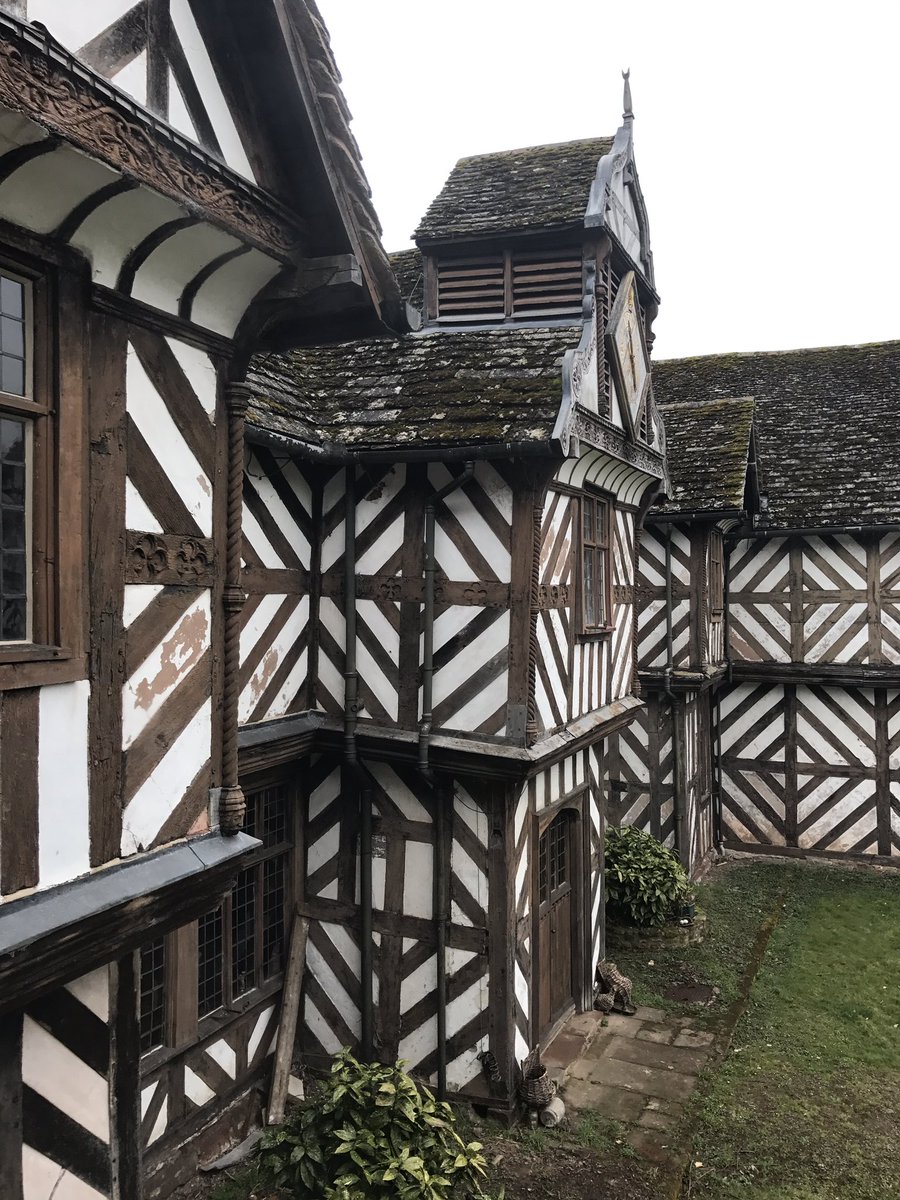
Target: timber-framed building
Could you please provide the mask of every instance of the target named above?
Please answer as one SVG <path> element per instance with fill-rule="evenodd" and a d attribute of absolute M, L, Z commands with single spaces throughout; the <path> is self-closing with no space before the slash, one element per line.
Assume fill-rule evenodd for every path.
<path fill-rule="evenodd" d="M 505 1112 L 514 1107 L 517 1063 L 591 999 L 595 965 L 604 952 L 603 853 L 606 822 L 640 824 L 674 847 L 692 872 L 722 845 L 888 859 L 900 852 L 900 498 L 893 426 L 900 355 L 896 345 L 650 363 L 657 296 L 646 211 L 635 166 L 630 93 L 615 136 L 461 159 L 422 220 L 413 250 L 385 255 L 326 34 L 313 0 L 0 1 L 0 1102 L 0 1177 L 9 1200 L 131 1200 L 164 1196 L 258 1122 L 278 1030 L 291 919 L 309 922 L 296 1049 L 314 1067 L 344 1044 L 383 1060 L 401 1058 L 440 1089 Z"/>

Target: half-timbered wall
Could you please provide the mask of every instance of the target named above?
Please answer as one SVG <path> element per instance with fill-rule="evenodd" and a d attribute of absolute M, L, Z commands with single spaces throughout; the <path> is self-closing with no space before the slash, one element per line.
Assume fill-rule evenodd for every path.
<path fill-rule="evenodd" d="M 712 751 L 710 743 L 712 726 L 711 693 L 707 691 L 680 693 L 673 704 L 660 690 L 650 690 L 644 697 L 645 705 L 631 725 L 610 737 L 607 758 L 609 798 L 608 818 L 611 824 L 636 826 L 650 833 L 668 847 L 679 850 L 683 862 L 691 872 L 699 866 L 713 844 Z M 675 793 L 676 781 L 679 791 L 681 814 L 680 829 L 681 847 L 677 846 Z M 675 747 L 676 729 L 679 743 Z"/>
<path fill-rule="evenodd" d="M 216 548 L 223 539 L 221 496 L 222 473 L 218 377 L 215 362 L 198 347 L 132 326 L 127 332 L 125 375 L 125 439 L 124 516 L 126 531 L 125 585 L 121 600 L 125 661 L 121 724 L 124 759 L 124 800 L 121 852 L 128 854 L 207 828 L 209 789 L 217 780 L 213 710 L 219 684 L 214 649 L 221 600 L 215 572 Z"/>
<path fill-rule="evenodd" d="M 730 554 L 729 611 L 731 652 L 735 661 L 818 664 L 900 664 L 900 534 L 863 536 L 823 532 L 819 535 L 740 540 Z"/>
<path fill-rule="evenodd" d="M 489 1008 L 502 984 L 492 973 L 489 952 L 489 837 L 497 801 L 489 789 L 464 780 L 440 781 L 431 788 L 414 770 L 372 761 L 364 765 L 365 783 L 371 790 L 373 813 L 373 895 L 375 1032 L 377 1052 L 386 1062 L 403 1058 L 410 1069 L 434 1080 L 437 1067 L 437 920 L 443 915 L 446 931 L 447 1027 L 447 1079 L 450 1089 L 482 1091 L 479 1052 L 488 1049 Z M 305 901 L 301 908 L 311 919 L 307 957 L 302 1043 L 313 1061 L 359 1042 L 361 1025 L 359 914 L 358 811 L 342 792 L 340 767 L 335 759 L 322 755 L 312 762 L 308 775 Z M 436 895 L 435 846 L 436 806 L 444 805 L 444 850 L 449 864 L 444 895 Z"/>
<path fill-rule="evenodd" d="M 851 535 L 824 531 L 820 534 L 740 540 L 731 552 L 729 599 L 730 645 L 736 679 L 748 678 L 727 690 L 722 697 L 723 817 L 727 840 L 736 845 L 755 844 L 830 853 L 897 855 L 900 851 L 900 707 L 889 669 L 900 662 L 900 535 Z M 883 686 L 868 673 L 872 669 L 888 675 Z"/>
<path fill-rule="evenodd" d="M 666 580 L 667 542 L 671 572 L 671 604 L 672 668 L 697 670 L 721 665 L 725 659 L 723 613 L 712 611 L 709 601 L 710 582 L 715 573 L 721 581 L 722 565 L 711 561 L 711 533 L 700 525 L 652 523 L 642 528 L 639 547 L 637 595 L 639 642 L 639 662 L 642 670 L 659 671 L 668 665 L 667 633 L 669 625 Z"/>
<path fill-rule="evenodd" d="M 633 686 L 633 599 L 635 559 L 635 514 L 633 508 L 613 505 L 609 533 L 610 542 L 608 562 L 610 574 L 611 628 L 607 633 L 582 633 L 581 628 L 580 513 L 577 493 L 550 487 L 542 514 L 540 582 L 535 683 L 535 706 L 540 725 L 548 732 L 606 705 L 630 693 Z"/>

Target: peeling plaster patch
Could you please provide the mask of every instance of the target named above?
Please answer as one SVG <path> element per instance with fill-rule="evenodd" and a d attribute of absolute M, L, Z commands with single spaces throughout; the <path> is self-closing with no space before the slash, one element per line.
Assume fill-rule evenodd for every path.
<path fill-rule="evenodd" d="M 258 701 L 277 668 L 279 657 L 276 647 L 271 647 L 266 653 L 261 663 L 250 682 L 250 694 L 254 702 Z"/>
<path fill-rule="evenodd" d="M 177 683 L 201 657 L 208 643 L 209 617 L 203 609 L 195 609 L 184 616 L 176 627 L 172 637 L 163 642 L 161 650 L 161 667 L 154 677 L 141 679 L 133 688 L 136 705 L 148 710 L 156 697 L 162 696 L 174 687 Z"/>
<path fill-rule="evenodd" d="M 205 474 L 201 473 L 197 478 L 198 486 L 209 496 L 213 495 L 210 483 Z"/>
<path fill-rule="evenodd" d="M 207 832 L 210 828 L 210 824 L 208 811 L 205 808 L 198 816 L 188 831 L 187 836 L 193 836 Z"/>

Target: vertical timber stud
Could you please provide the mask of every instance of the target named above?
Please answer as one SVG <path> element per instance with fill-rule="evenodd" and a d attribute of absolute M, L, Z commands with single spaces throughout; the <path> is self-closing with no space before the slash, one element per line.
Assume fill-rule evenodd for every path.
<path fill-rule="evenodd" d="M 489 1047 L 496 1057 L 501 1074 L 502 1084 L 511 1109 L 514 1105 L 516 1074 L 515 1047 L 515 995 L 514 984 L 516 927 L 515 883 L 512 865 L 515 848 L 514 810 L 515 806 L 514 784 L 498 784 L 491 787 L 491 803 L 489 809 L 491 824 L 488 851 L 488 893 L 490 900 L 488 917 L 489 1001 L 488 1017 Z"/>
<path fill-rule="evenodd" d="M 249 400 L 249 388 L 243 384 L 231 383 L 226 390 L 228 417 L 228 473 L 227 488 L 225 585 L 223 597 L 224 619 L 222 758 L 222 786 L 219 821 L 222 832 L 227 835 L 235 834 L 242 828 L 245 812 L 245 801 L 238 775 L 238 720 L 241 614 L 246 599 L 241 580 L 242 512 L 245 419 Z"/>
<path fill-rule="evenodd" d="M 889 727 L 887 690 L 878 687 L 874 692 L 875 722 L 875 760 L 876 764 L 875 787 L 877 850 L 879 856 L 890 857 L 892 852 L 891 841 L 891 805 Z"/>
<path fill-rule="evenodd" d="M 22 1156 L 23 1110 L 22 1051 L 23 1029 L 23 1012 L 13 1012 L 0 1018 L 0 1136 L 0 1171 L 4 1200 L 23 1200 Z"/>
<path fill-rule="evenodd" d="M 798 816 L 797 691 L 795 684 L 786 684 L 784 690 L 785 757 L 784 837 L 784 844 L 788 847 L 795 847 L 798 843 Z"/>
<path fill-rule="evenodd" d="M 110 967 L 113 1024 L 112 1035 L 112 1057 L 110 1081 L 113 1134 L 111 1149 L 113 1188 L 113 1200 L 141 1200 L 140 1083 L 139 986 L 139 952 L 135 951 Z"/>
<path fill-rule="evenodd" d="M 126 417 L 126 330 L 121 321 L 95 313 L 90 321 L 91 373 L 89 413 L 90 461 L 89 504 L 90 693 L 89 704 L 90 864 L 96 867 L 119 856 L 121 849 L 123 778 L 122 741 L 122 691 L 125 681 L 124 629 L 123 618 L 125 563 Z"/>
<path fill-rule="evenodd" d="M 539 524 L 537 536 L 534 527 L 536 500 L 534 479 L 526 469 L 514 466 L 509 474 L 513 495 L 512 512 L 509 658 L 508 662 L 509 690 L 507 709 L 507 736 L 519 745 L 534 743 L 538 734 L 534 698 L 534 676 L 536 661 L 532 641 L 532 628 L 536 639 L 536 614 L 533 610 L 536 594 L 535 576 L 539 576 Z M 538 548 L 538 564 L 532 562 L 537 544 Z"/>

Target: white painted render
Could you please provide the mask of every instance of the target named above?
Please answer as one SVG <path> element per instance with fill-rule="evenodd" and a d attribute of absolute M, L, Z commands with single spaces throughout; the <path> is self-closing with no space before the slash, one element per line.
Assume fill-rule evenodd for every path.
<path fill-rule="evenodd" d="M 90 868 L 88 776 L 88 703 L 91 687 L 87 680 L 46 687 L 40 689 L 38 786 L 39 800 L 39 875 L 41 888 L 68 881 L 86 873 Z"/>

